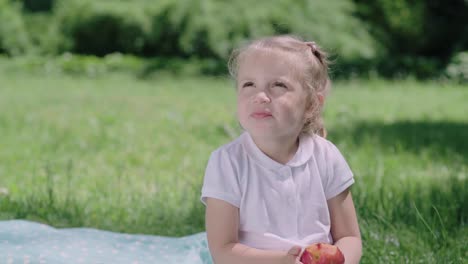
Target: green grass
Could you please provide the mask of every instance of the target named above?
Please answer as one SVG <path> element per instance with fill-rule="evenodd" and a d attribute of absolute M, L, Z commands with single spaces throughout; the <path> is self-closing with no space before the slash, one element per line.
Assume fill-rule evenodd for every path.
<path fill-rule="evenodd" d="M 93 79 L 15 74 L 2 74 L 0 80 L 0 186 L 8 189 L 9 195 L 0 194 L 0 219 L 22 218 L 43 222 L 57 227 L 86 226 L 121 232 L 181 236 L 204 231 L 204 208 L 198 200 L 205 166 L 211 150 L 231 140 L 232 131 L 239 132 L 235 118 L 235 94 L 230 81 L 223 79 L 157 76 L 145 81 L 122 75 L 112 75 Z M 468 168 L 468 87 L 432 82 L 370 80 L 337 83 L 326 105 L 325 120 L 330 139 L 339 147 L 356 175 L 353 193 L 363 236 L 364 250 L 363 263 L 461 263 L 467 258 Z"/>

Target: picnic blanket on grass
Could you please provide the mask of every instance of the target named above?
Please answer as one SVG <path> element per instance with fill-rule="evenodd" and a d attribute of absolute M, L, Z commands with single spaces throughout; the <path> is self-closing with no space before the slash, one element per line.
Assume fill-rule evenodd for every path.
<path fill-rule="evenodd" d="M 200 233 L 179 238 L 147 235 L 138 235 L 117 233 L 89 228 L 71 228 L 59 229 L 43 224 L 21 220 L 10 220 L 8 221 L 0 221 L 0 263 L 14 264 L 19 263 L 45 263 L 49 264 L 64 263 L 68 264 L 77 263 L 127 263 L 178 264 L 182 263 L 193 264 L 212 264 L 206 240 L 206 233 Z"/>

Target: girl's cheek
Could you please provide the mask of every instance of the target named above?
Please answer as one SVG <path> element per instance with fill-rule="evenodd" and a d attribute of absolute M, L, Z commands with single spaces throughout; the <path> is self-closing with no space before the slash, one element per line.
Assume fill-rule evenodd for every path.
<path fill-rule="evenodd" d="M 244 92 L 238 95 L 238 100 L 239 104 L 245 105 L 250 99 L 250 97 L 248 93 Z"/>

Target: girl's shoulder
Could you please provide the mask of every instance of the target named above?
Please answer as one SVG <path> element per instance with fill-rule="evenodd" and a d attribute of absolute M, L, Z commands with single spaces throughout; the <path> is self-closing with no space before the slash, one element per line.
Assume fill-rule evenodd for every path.
<path fill-rule="evenodd" d="M 318 135 L 315 135 L 311 136 L 306 136 L 308 139 L 306 141 L 309 146 L 308 147 L 314 150 L 317 154 L 320 153 L 326 153 L 331 151 L 335 151 L 335 149 L 337 149 L 336 145 L 331 141 L 330 140 Z"/>
<path fill-rule="evenodd" d="M 306 140 L 307 144 L 307 149 L 311 152 L 310 155 L 313 156 L 315 160 L 321 163 L 323 162 L 326 164 L 331 162 L 332 164 L 336 160 L 342 160 L 343 156 L 337 146 L 331 141 L 318 135 L 314 135 L 312 136 L 308 136 L 308 140 Z"/>
<path fill-rule="evenodd" d="M 228 163 L 234 167 L 239 167 L 243 162 L 245 155 L 244 143 L 243 143 L 245 135 L 243 134 L 235 139 L 219 147 L 212 152 L 210 157 L 210 161 L 214 162 L 223 163 Z"/>
<path fill-rule="evenodd" d="M 225 153 L 231 155 L 239 154 L 239 153 L 243 151 L 243 146 L 242 148 L 244 134 L 241 134 L 240 136 L 229 142 L 219 147 L 212 152 L 212 155 L 216 153 L 217 154 Z"/>

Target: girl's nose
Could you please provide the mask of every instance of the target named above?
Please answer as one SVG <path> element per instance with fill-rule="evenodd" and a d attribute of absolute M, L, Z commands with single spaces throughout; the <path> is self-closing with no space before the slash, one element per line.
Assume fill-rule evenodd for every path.
<path fill-rule="evenodd" d="M 269 96 L 267 95 L 265 91 L 259 91 L 254 97 L 254 103 L 261 103 L 259 104 L 265 103 L 269 103 L 271 100 Z"/>

